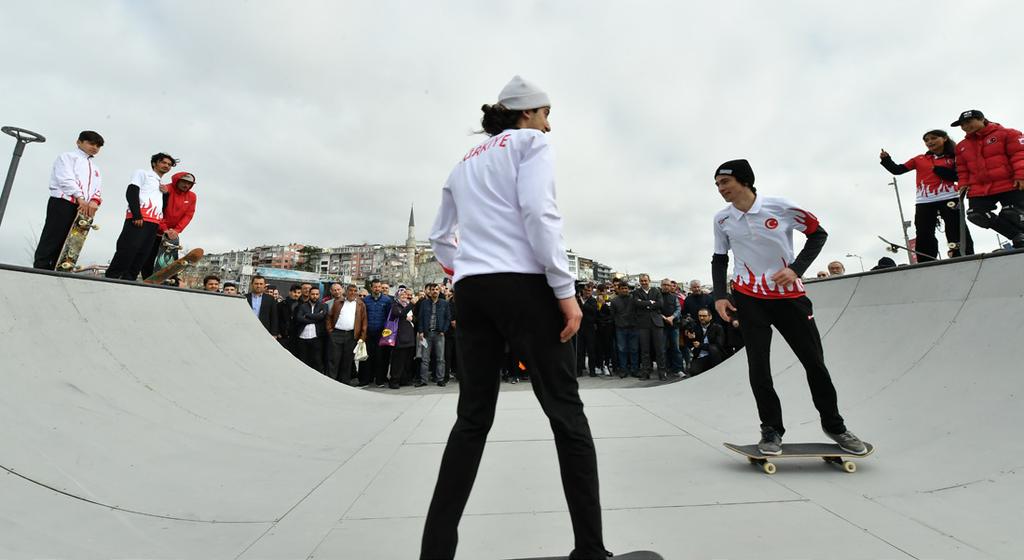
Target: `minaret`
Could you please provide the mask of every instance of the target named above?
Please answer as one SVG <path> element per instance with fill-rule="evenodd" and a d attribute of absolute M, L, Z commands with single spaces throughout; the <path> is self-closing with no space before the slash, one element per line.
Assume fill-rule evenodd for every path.
<path fill-rule="evenodd" d="M 416 256 L 416 246 L 415 229 L 414 210 L 411 205 L 408 226 L 408 236 L 406 240 L 406 249 L 408 257 L 409 277 L 410 282 L 414 282 L 416 275 L 416 264 L 415 260 Z"/>

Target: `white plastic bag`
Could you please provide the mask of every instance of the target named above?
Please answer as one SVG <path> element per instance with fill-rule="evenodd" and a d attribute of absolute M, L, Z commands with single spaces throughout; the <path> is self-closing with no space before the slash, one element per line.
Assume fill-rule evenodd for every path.
<path fill-rule="evenodd" d="M 362 340 L 358 340 L 356 345 L 353 351 L 354 355 L 354 360 L 359 363 L 368 359 L 368 355 L 365 342 Z"/>

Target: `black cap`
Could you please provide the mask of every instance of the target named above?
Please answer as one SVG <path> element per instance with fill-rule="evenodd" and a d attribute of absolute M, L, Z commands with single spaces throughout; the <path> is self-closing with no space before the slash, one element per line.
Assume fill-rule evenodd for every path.
<path fill-rule="evenodd" d="M 716 177 L 720 175 L 731 175 L 739 181 L 749 187 L 753 187 L 755 177 L 751 167 L 748 161 L 744 159 L 737 159 L 728 161 L 720 165 L 717 169 L 714 175 Z"/>
<path fill-rule="evenodd" d="M 979 110 L 968 110 L 961 113 L 958 119 L 950 124 L 950 126 L 960 126 L 965 120 L 974 118 L 981 119 L 985 118 L 983 113 Z"/>

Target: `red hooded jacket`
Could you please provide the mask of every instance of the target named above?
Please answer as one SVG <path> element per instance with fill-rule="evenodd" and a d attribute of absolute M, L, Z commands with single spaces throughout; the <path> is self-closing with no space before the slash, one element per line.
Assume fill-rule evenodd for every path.
<path fill-rule="evenodd" d="M 160 232 L 166 232 L 169 228 L 181 233 L 193 218 L 195 210 L 197 197 L 191 189 L 182 193 L 177 187 L 178 182 L 184 175 L 193 175 L 187 172 L 180 172 L 174 174 L 168 188 L 167 197 L 164 203 L 163 212 L 163 219 L 159 227 Z"/>
<path fill-rule="evenodd" d="M 969 186 L 968 198 L 973 198 L 997 194 L 1014 190 L 1014 180 L 1024 180 L 1024 137 L 1020 131 L 1002 126 L 996 123 L 990 123 L 983 128 L 966 136 L 956 147 L 956 162 L 960 186 Z"/>

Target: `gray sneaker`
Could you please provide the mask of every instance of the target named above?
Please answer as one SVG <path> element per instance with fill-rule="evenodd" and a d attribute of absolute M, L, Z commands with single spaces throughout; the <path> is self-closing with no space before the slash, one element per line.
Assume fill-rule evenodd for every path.
<path fill-rule="evenodd" d="M 768 428 L 763 430 L 762 431 L 762 437 L 757 447 L 761 454 L 774 456 L 782 454 L 781 443 L 781 437 L 774 429 Z"/>
<path fill-rule="evenodd" d="M 867 451 L 867 447 L 858 437 L 848 430 L 840 434 L 833 434 L 826 431 L 825 434 L 836 442 L 842 450 L 858 455 L 864 455 Z"/>

